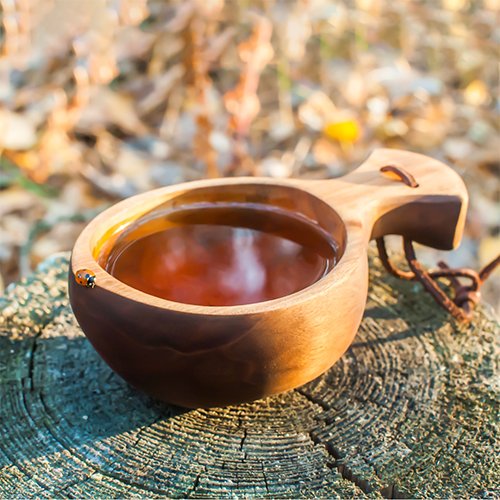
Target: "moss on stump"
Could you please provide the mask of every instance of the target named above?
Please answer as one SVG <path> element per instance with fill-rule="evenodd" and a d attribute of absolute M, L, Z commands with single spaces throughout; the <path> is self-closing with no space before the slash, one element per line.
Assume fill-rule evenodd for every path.
<path fill-rule="evenodd" d="M 365 317 L 352 346 L 335 366 L 311 383 L 282 395 L 235 407 L 206 410 L 187 410 L 155 401 L 132 388 L 111 371 L 97 355 L 77 325 L 68 302 L 66 280 L 68 255 L 48 259 L 30 278 L 10 287 L 0 301 L 0 498 L 226 498 L 383 498 L 434 498 L 453 497 L 497 498 L 500 494 L 500 328 L 491 310 L 481 305 L 471 326 L 459 325 L 441 310 L 418 284 L 399 281 L 385 274 L 377 258 L 371 255 L 370 288 Z"/>

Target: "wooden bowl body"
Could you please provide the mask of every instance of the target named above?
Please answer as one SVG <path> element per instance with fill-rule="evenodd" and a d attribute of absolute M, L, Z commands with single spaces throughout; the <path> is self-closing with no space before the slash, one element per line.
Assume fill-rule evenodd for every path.
<path fill-rule="evenodd" d="M 164 188 L 125 200 L 102 213 L 85 228 L 74 247 L 69 275 L 69 292 L 75 316 L 92 345 L 113 370 L 130 383 L 153 397 L 185 407 L 206 407 L 236 404 L 283 392 L 314 379 L 335 363 L 352 342 L 361 321 L 366 301 L 368 280 L 367 245 L 371 237 L 393 233 L 414 236 L 414 240 L 440 248 L 453 248 L 460 240 L 467 203 L 467 194 L 463 183 L 453 171 L 439 162 L 415 154 L 380 150 L 356 171 L 342 179 L 330 181 L 273 180 L 265 178 L 238 178 L 200 181 Z M 184 205 L 201 201 L 267 204 L 302 214 L 330 233 L 338 244 L 340 260 L 331 272 L 309 287 L 291 295 L 266 302 L 230 307 L 207 307 L 177 303 L 154 297 L 125 285 L 106 272 L 97 264 L 106 242 L 112 242 L 123 228 L 140 217 L 154 216 L 155 212 L 169 206 Z M 417 189 L 411 190 L 396 180 L 386 178 L 379 173 L 381 165 L 399 163 L 412 167 L 420 183 Z M 82 268 L 93 270 L 98 284 L 93 289 L 82 286 L 75 281 L 75 273 Z"/>
<path fill-rule="evenodd" d="M 309 217 L 331 233 L 339 245 L 340 263 L 327 276 L 307 289 L 286 297 L 262 303 L 228 307 L 206 307 L 175 303 L 147 295 L 118 281 L 99 267 L 96 271 L 98 285 L 93 290 L 80 286 L 73 276 L 82 260 L 70 270 L 69 289 L 73 310 L 81 327 L 94 347 L 113 370 L 134 386 L 155 397 L 184 407 L 204 407 L 234 404 L 282 392 L 311 380 L 326 370 L 343 354 L 352 341 L 362 317 L 367 291 L 367 259 L 363 247 L 348 245 L 345 225 L 333 208 L 309 193 L 285 183 L 275 184 L 266 179 L 242 179 L 236 184 L 222 180 L 187 184 L 159 190 L 118 204 L 102 214 L 87 227 L 81 237 L 87 244 L 95 260 L 102 244 L 117 235 L 116 229 L 140 216 L 162 209 L 168 204 L 186 204 L 202 201 L 256 202 L 281 207 Z M 340 284 L 346 281 L 357 285 L 348 289 Z"/>

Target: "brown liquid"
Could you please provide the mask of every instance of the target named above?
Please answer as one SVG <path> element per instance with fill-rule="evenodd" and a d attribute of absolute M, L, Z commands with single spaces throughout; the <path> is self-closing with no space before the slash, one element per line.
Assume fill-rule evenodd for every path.
<path fill-rule="evenodd" d="M 201 204 L 195 208 L 178 209 L 165 215 L 156 216 L 140 223 L 136 222 L 121 235 L 110 250 L 104 266 L 107 271 L 119 280 L 134 288 L 158 297 L 177 302 L 208 306 L 229 306 L 261 302 L 285 296 L 306 288 L 324 276 L 336 264 L 336 246 L 330 235 L 311 222 L 282 210 L 260 205 L 222 204 L 214 205 Z"/>

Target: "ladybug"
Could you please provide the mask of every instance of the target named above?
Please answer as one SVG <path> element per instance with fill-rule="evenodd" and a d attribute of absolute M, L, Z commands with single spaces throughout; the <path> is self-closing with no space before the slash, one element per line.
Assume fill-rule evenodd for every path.
<path fill-rule="evenodd" d="M 75 274 L 75 278 L 78 284 L 85 286 L 89 288 L 93 288 L 96 284 L 96 276 L 94 272 L 88 269 L 81 269 Z"/>

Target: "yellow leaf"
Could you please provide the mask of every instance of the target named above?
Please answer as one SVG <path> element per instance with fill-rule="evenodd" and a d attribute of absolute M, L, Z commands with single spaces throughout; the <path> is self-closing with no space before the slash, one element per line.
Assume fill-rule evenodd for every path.
<path fill-rule="evenodd" d="M 346 121 L 333 123 L 327 123 L 324 128 L 324 133 L 329 137 L 344 142 L 355 142 L 359 138 L 360 134 L 360 128 L 357 122 L 351 119 Z"/>
<path fill-rule="evenodd" d="M 467 0 L 444 0 L 443 3 L 445 8 L 455 11 L 461 10 L 469 6 L 467 5 L 469 4 Z"/>
<path fill-rule="evenodd" d="M 27 172 L 31 172 L 35 171 L 38 166 L 40 162 L 38 155 L 32 151 L 28 151 L 26 152 L 21 152 L 13 154 L 12 158 L 15 164 L 22 169 Z"/>
<path fill-rule="evenodd" d="M 467 103 L 471 105 L 478 106 L 483 105 L 489 98 L 488 88 L 483 81 L 479 80 L 475 80 L 467 86 L 464 92 L 464 97 Z"/>

